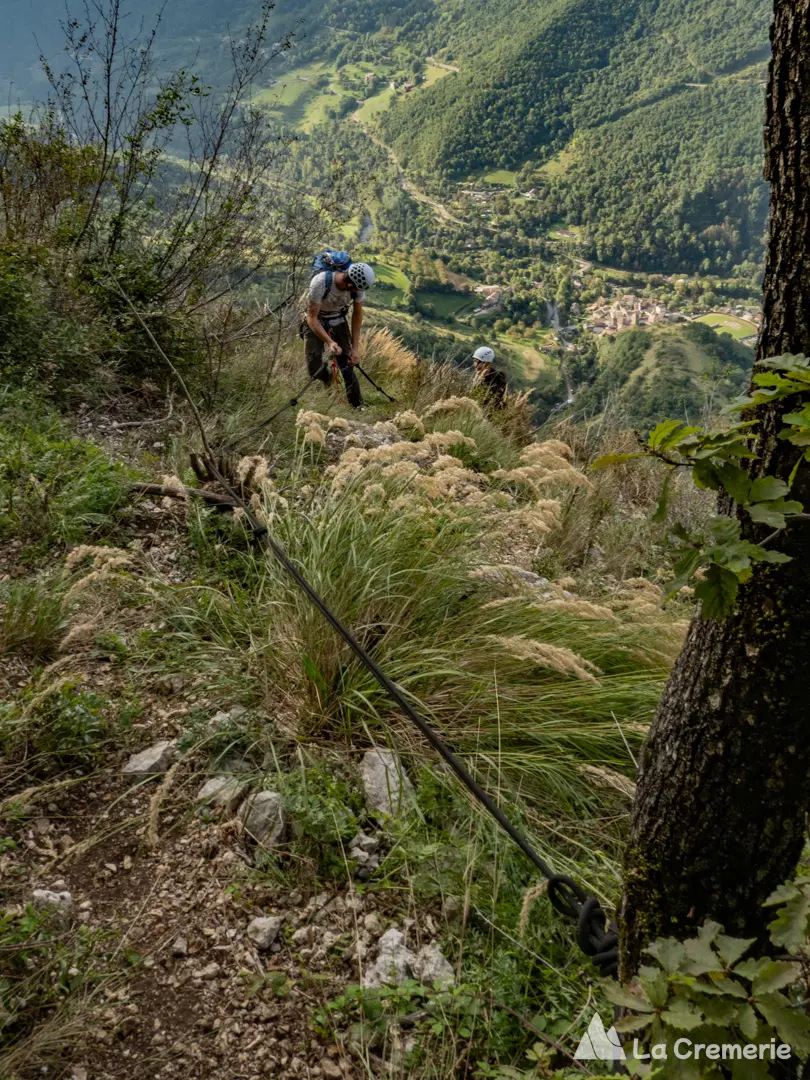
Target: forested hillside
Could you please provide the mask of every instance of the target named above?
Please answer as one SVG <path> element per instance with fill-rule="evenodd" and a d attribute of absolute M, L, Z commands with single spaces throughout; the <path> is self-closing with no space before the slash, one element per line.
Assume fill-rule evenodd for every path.
<path fill-rule="evenodd" d="M 447 38 L 462 70 L 410 101 L 397 104 L 383 119 L 384 134 L 410 166 L 456 178 L 487 165 L 522 170 L 521 183 L 541 187 L 537 215 L 588 225 L 593 255 L 644 268 L 697 268 L 705 261 L 722 270 L 749 258 L 759 259 L 766 211 L 761 169 L 762 86 L 769 6 L 697 4 L 675 0 L 614 5 L 559 1 L 546 4 L 487 4 L 484 37 L 469 28 L 476 23 L 477 6 L 466 3 Z M 540 174 L 536 168 L 562 151 L 562 160 Z"/>
<path fill-rule="evenodd" d="M 767 1 L 698 4 L 695 0 L 635 0 L 618 6 L 606 0 L 383 0 L 353 0 L 349 3 L 278 0 L 271 19 L 275 40 L 290 41 L 257 89 L 307 64 L 329 62 L 340 72 L 346 64 L 370 60 L 377 68 L 372 92 L 361 70 L 343 80 L 342 96 L 334 90 L 310 124 L 346 120 L 366 95 L 386 86 L 385 63 L 394 62 L 418 80 L 429 56 L 438 55 L 446 67 L 414 93 L 379 94 L 379 106 L 366 116 L 408 169 L 433 182 L 460 179 L 487 169 L 514 169 L 522 189 L 533 188 L 537 193 L 526 217 L 528 233 L 537 233 L 558 220 L 585 226 L 585 255 L 638 269 L 731 272 L 735 266 L 760 262 L 767 200 L 761 174 L 761 107 L 769 9 Z M 249 0 L 222 7 L 209 0 L 202 4 L 175 3 L 163 9 L 156 51 L 163 64 L 191 67 L 216 87 L 230 65 L 229 33 L 236 37 L 258 10 Z M 24 102 L 47 90 L 38 63 L 39 49 L 52 58 L 59 49 L 64 8 L 54 0 L 45 0 L 35 35 L 22 0 L 10 0 L 6 34 L 0 48 L 0 76 Z M 159 9 L 156 0 L 136 0 L 124 24 L 133 32 L 141 19 L 151 23 Z"/>
<path fill-rule="evenodd" d="M 591 384 L 576 397 L 576 415 L 590 416 L 608 410 L 623 425 L 649 429 L 663 416 L 694 422 L 715 414 L 731 399 L 743 392 L 751 373 L 752 351 L 727 335 L 718 335 L 708 326 L 693 322 L 682 325 L 629 330 L 601 343 L 598 374 Z"/>

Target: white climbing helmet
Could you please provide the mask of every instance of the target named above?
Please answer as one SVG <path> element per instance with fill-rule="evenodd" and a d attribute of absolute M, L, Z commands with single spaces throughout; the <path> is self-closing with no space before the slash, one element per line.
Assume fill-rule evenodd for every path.
<path fill-rule="evenodd" d="M 346 273 L 351 282 L 358 290 L 363 291 L 372 287 L 375 281 L 375 275 L 371 266 L 363 262 L 351 263 Z"/>
<path fill-rule="evenodd" d="M 489 364 L 494 364 L 495 360 L 495 353 L 490 347 L 482 346 L 475 351 L 472 358 L 477 362 Z"/>

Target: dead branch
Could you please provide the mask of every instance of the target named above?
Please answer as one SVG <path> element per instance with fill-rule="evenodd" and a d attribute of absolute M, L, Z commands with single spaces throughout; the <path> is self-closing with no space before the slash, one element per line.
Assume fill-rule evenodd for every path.
<path fill-rule="evenodd" d="M 180 499 L 184 499 L 193 496 L 213 505 L 231 508 L 235 508 L 238 504 L 229 497 L 205 490 L 185 487 L 176 489 L 162 486 L 163 485 L 137 482 L 131 485 L 131 490 L 136 493 Z"/>

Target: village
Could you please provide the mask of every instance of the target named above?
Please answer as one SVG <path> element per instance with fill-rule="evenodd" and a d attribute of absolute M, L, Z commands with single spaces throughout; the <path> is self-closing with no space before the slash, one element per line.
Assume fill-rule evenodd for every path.
<path fill-rule="evenodd" d="M 612 336 L 622 330 L 635 327 L 644 327 L 667 323 L 698 321 L 707 322 L 720 332 L 733 329 L 737 338 L 747 344 L 755 343 L 762 317 L 761 312 L 747 309 L 744 305 L 735 305 L 689 315 L 678 311 L 670 311 L 661 300 L 628 294 L 617 298 L 601 297 L 587 307 L 588 314 L 584 326 L 585 330 L 597 336 Z M 743 332 L 750 327 L 750 334 Z"/>

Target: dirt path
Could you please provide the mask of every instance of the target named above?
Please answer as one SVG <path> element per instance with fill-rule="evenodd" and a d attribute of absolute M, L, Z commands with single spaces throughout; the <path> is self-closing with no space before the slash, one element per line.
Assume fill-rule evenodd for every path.
<path fill-rule="evenodd" d="M 392 148 L 386 144 L 365 125 L 359 117 L 359 113 L 355 112 L 351 117 L 363 130 L 372 142 L 387 153 L 398 174 L 397 181 L 400 187 L 415 200 L 431 207 L 443 221 L 462 227 L 467 227 L 469 223 L 451 213 L 444 204 L 428 195 L 420 189 L 408 179 Z M 497 232 L 493 227 L 484 225 L 483 228 L 491 232 Z"/>
<path fill-rule="evenodd" d="M 429 63 L 446 71 L 454 73 L 459 73 L 461 69 L 457 66 L 448 64 L 432 56 L 425 57 Z"/>

